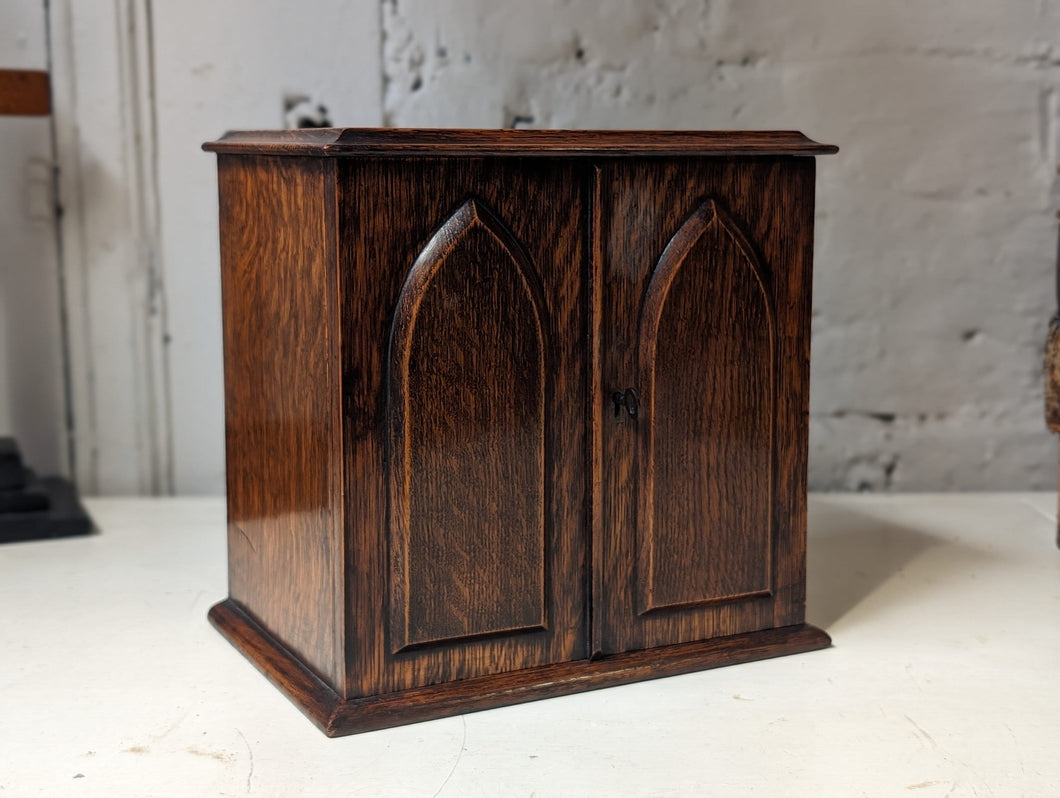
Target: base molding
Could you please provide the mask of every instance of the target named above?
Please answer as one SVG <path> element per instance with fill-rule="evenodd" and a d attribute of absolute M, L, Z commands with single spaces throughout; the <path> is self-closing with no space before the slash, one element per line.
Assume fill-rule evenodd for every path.
<path fill-rule="evenodd" d="M 390 694 L 345 699 L 301 663 L 230 598 L 214 606 L 209 613 L 210 622 L 329 737 L 352 734 L 600 688 L 826 648 L 832 643 L 826 632 L 808 624 L 804 624 L 620 654 L 597 660 L 581 660 L 427 686 Z"/>

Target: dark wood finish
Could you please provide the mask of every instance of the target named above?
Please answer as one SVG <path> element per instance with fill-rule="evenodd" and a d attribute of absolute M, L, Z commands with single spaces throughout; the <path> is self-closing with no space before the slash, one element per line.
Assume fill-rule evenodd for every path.
<path fill-rule="evenodd" d="M 44 71 L 0 69 L 0 115 L 45 116 L 50 113 L 50 85 L 48 73 Z"/>
<path fill-rule="evenodd" d="M 338 301 L 335 245 L 334 162 L 224 156 L 219 161 L 222 290 L 224 338 L 229 568 L 229 594 L 334 688 L 342 690 L 345 683 L 344 550 L 342 492 L 343 462 L 341 446 Z"/>
<path fill-rule="evenodd" d="M 1044 357 L 1045 409 L 1045 418 L 1048 429 L 1055 434 L 1060 433 L 1060 238 L 1058 238 L 1058 245 L 1055 276 L 1055 288 L 1057 296 L 1057 313 L 1050 322 Z M 1060 548 L 1060 523 L 1058 523 L 1056 541 Z"/>
<path fill-rule="evenodd" d="M 586 657 L 585 433 L 584 274 L 586 243 L 583 167 L 578 164 L 514 159 L 338 160 L 343 310 L 347 529 L 350 537 L 347 679 L 351 695 L 365 695 Z"/>
<path fill-rule="evenodd" d="M 417 645 L 547 629 L 545 588 L 547 519 L 546 496 L 546 377 L 551 373 L 545 303 L 538 276 L 512 232 L 477 199 L 468 199 L 442 225 L 414 263 L 399 296 L 391 335 L 388 391 L 390 434 L 391 612 L 392 646 L 395 653 Z"/>
<path fill-rule="evenodd" d="M 212 610 L 214 623 L 331 735 L 825 646 L 827 635 L 804 625 L 806 436 L 814 163 L 810 155 L 833 150 L 793 133 L 709 133 L 312 130 L 229 136 L 206 147 L 220 154 L 229 498 L 230 600 Z"/>
<path fill-rule="evenodd" d="M 625 160 L 599 166 L 601 316 L 611 321 L 600 331 L 602 386 L 637 386 L 640 400 L 638 417 L 617 416 L 600 402 L 601 526 L 595 545 L 594 650 L 607 653 L 801 623 L 804 611 L 805 515 L 809 340 L 814 161 L 802 159 Z"/>
<path fill-rule="evenodd" d="M 230 599 L 214 606 L 208 615 L 212 624 L 329 737 L 363 732 L 663 677 L 828 648 L 831 639 L 818 628 L 806 624 L 622 654 L 603 659 L 574 661 L 386 694 L 344 700 Z"/>
<path fill-rule="evenodd" d="M 574 157 L 668 155 L 672 156 L 817 155 L 834 153 L 838 148 L 814 142 L 797 131 L 619 131 L 406 129 L 349 129 L 327 128 L 293 130 L 228 132 L 221 140 L 203 145 L 207 151 L 254 154 L 278 154 L 325 157 L 342 156 L 458 156 L 463 157 L 492 155 Z"/>
<path fill-rule="evenodd" d="M 774 315 L 771 306 L 771 281 L 742 233 L 714 199 L 704 200 L 675 233 L 656 265 L 641 304 L 637 334 L 637 362 L 640 405 L 638 529 L 642 537 L 636 562 L 644 577 L 637 596 L 638 614 L 768 594 L 772 558 L 770 548 L 773 428 L 776 399 Z M 609 260 L 615 266 L 630 250 L 622 249 Z"/>
<path fill-rule="evenodd" d="M 1060 434 L 1060 317 L 1054 317 L 1050 322 L 1044 360 L 1045 390 L 1045 418 L 1047 427 L 1053 434 Z"/>

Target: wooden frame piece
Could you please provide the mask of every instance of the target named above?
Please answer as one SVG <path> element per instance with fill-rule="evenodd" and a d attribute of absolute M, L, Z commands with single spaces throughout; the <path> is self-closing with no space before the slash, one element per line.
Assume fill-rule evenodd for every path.
<path fill-rule="evenodd" d="M 47 116 L 51 112 L 49 75 L 45 71 L 0 69 L 0 115 L 39 116 Z"/>

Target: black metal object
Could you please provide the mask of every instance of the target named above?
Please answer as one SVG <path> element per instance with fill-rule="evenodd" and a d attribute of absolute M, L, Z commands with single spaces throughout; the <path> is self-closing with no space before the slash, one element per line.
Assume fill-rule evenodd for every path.
<path fill-rule="evenodd" d="M 24 465 L 17 444 L 13 438 L 0 438 L 0 543 L 43 539 L 88 534 L 94 528 L 91 519 L 80 504 L 76 490 L 70 482 L 58 477 L 38 477 Z"/>
<path fill-rule="evenodd" d="M 637 396 L 634 390 L 631 388 L 623 392 L 617 390 L 611 393 L 611 398 L 614 408 L 614 414 L 617 419 L 624 409 L 630 417 L 635 418 L 638 413 L 638 409 L 639 405 Z"/>
<path fill-rule="evenodd" d="M 23 466 L 17 444 L 13 438 L 0 438 L 0 491 L 16 490 L 25 487 L 32 477 L 32 473 Z"/>

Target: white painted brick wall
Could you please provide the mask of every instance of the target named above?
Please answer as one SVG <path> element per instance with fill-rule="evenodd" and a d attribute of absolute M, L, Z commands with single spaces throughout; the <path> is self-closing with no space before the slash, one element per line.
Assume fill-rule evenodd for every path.
<path fill-rule="evenodd" d="M 161 249 L 164 259 L 170 338 L 168 365 L 171 390 L 172 460 L 174 487 L 177 493 L 212 493 L 224 489 L 224 439 L 216 157 L 200 151 L 200 143 L 217 138 L 226 130 L 283 127 L 285 96 L 305 95 L 325 104 L 334 124 L 361 126 L 379 125 L 379 8 L 372 0 L 318 0 L 296 3 L 285 0 L 183 0 L 179 3 L 155 3 L 155 55 L 159 118 L 158 175 L 161 199 Z"/>
<path fill-rule="evenodd" d="M 198 143 L 233 127 L 281 125 L 283 94 L 306 91 L 327 104 L 336 125 L 700 128 L 796 128 L 842 149 L 819 163 L 810 484 L 816 488 L 930 489 L 1043 488 L 1054 486 L 1056 448 L 1041 419 L 1040 352 L 1052 306 L 1060 150 L 1060 0 L 804 0 L 796 4 L 753 0 L 324 0 L 98 4 L 52 0 L 58 93 L 57 122 L 64 197 L 78 478 L 89 492 L 215 492 L 224 488 L 215 172 Z M 1 119 L 0 254 L 0 434 L 15 431 L 35 464 L 47 470 L 64 466 L 54 230 L 32 210 L 50 199 L 33 181 L 49 153 L 45 121 Z M 0 9 L 0 60 L 4 66 L 42 66 L 45 57 L 39 0 L 16 0 Z M 145 139 L 124 106 L 134 76 L 142 98 L 149 62 L 155 70 L 153 108 L 156 139 Z M 152 38 L 132 63 L 111 40 L 129 37 L 114 17 L 153 8 Z M 136 169 L 147 169 L 157 193 L 158 229 L 130 223 L 145 191 L 135 185 Z M 148 268 L 137 253 L 147 237 L 159 260 Z M 29 329 L 36 337 L 37 357 L 20 348 Z M 151 313 L 160 298 L 167 313 L 161 325 Z M 128 154 L 137 139 L 151 152 Z M 152 269 L 163 281 L 149 292 Z"/>
<path fill-rule="evenodd" d="M 44 117 L 0 116 L 0 436 L 17 429 L 19 444 L 25 453 L 32 453 L 31 466 L 44 473 L 60 472 L 65 466 L 66 440 L 64 419 L 59 295 L 51 184 L 52 167 L 48 120 Z M 44 70 L 47 63 L 43 11 L 39 3 L 5 1 L 0 6 L 0 68 Z"/>
<path fill-rule="evenodd" d="M 819 489 L 972 489 L 1045 488 L 1055 485 L 1055 445 L 1042 427 L 1040 355 L 1053 300 L 1056 229 L 1060 47 L 1059 0 L 993 0 L 937 2 L 706 0 L 498 2 L 494 0 L 384 0 L 384 120 L 398 126 L 511 126 L 571 128 L 794 128 L 841 148 L 840 155 L 819 160 L 810 485 Z"/>

